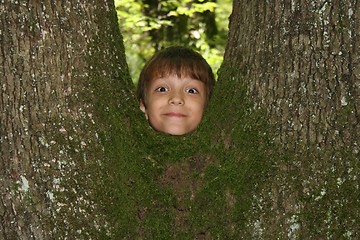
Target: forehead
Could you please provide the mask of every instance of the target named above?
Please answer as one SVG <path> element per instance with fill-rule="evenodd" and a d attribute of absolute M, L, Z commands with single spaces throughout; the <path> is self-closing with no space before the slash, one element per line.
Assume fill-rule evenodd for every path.
<path fill-rule="evenodd" d="M 206 65 L 201 61 L 197 59 L 176 57 L 170 58 L 163 58 L 155 59 L 149 66 L 147 71 L 148 81 L 151 81 L 155 79 L 162 78 L 175 75 L 180 78 L 190 78 L 198 80 L 206 83 L 208 78 Z"/>
<path fill-rule="evenodd" d="M 185 85 L 190 84 L 201 87 L 204 86 L 205 88 L 205 83 L 197 79 L 193 78 L 189 76 L 184 76 L 180 77 L 174 74 L 171 74 L 171 75 L 159 77 L 160 78 L 155 78 L 149 83 L 151 86 L 159 84 L 163 84 L 180 85 Z"/>

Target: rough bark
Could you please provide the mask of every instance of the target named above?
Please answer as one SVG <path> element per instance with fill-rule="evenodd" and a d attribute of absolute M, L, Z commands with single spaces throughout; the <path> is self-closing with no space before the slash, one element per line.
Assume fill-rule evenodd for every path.
<path fill-rule="evenodd" d="M 1 218 L 0 237 L 6 239 L 271 239 L 356 239 L 359 235 L 359 154 L 358 150 L 359 62 L 359 1 L 293 1 L 289 4 L 284 1 L 259 1 L 235 1 L 230 27 L 229 42 L 214 95 L 198 130 L 186 136 L 170 136 L 152 131 L 139 111 L 133 95 L 112 1 L 84 3 L 80 1 L 63 2 L 55 1 L 1 2 L 1 56 L 1 113 L 0 212 Z"/>
<path fill-rule="evenodd" d="M 341 1 L 297 1 L 234 1 L 234 11 L 231 19 L 229 41 L 226 58 L 235 63 L 235 67 L 241 69 L 245 80 L 249 85 L 249 95 L 259 106 L 266 107 L 271 117 L 270 121 L 278 125 L 278 139 L 290 148 L 307 147 L 312 144 L 319 148 L 328 147 L 336 150 L 347 148 L 355 153 L 359 153 L 360 113 L 360 91 L 359 87 L 360 75 L 360 62 L 358 57 L 360 50 L 360 11 L 360 2 L 355 0 Z"/>
<path fill-rule="evenodd" d="M 254 191 L 252 198 L 252 210 L 247 211 L 246 227 L 241 230 L 246 236 L 258 239 L 341 239 L 357 239 L 360 233 L 358 218 L 360 213 L 359 190 L 359 151 L 360 63 L 359 59 L 360 47 L 360 2 L 355 0 L 341 1 L 260 1 L 240 1 L 234 1 L 229 30 L 229 37 L 219 87 L 228 85 L 227 81 L 233 81 L 245 86 L 247 97 L 255 104 L 251 111 L 258 109 L 265 110 L 264 115 L 272 125 L 275 145 L 279 146 L 278 156 L 261 160 L 264 162 L 273 161 L 273 171 L 262 185 L 260 180 L 262 188 Z"/>
<path fill-rule="evenodd" d="M 101 107 L 117 106 L 131 95 L 128 91 L 120 91 L 119 86 L 130 89 L 131 84 L 128 76 L 115 13 L 112 1 L 91 2 L 75 1 L 52 1 L 1 1 L 0 6 L 0 43 L 1 47 L 0 60 L 1 89 L 0 106 L 1 110 L 0 143 L 1 143 L 0 182 L 0 239 L 99 239 L 107 230 L 105 218 L 97 198 L 98 190 L 102 184 L 100 170 L 105 158 L 99 136 L 106 128 L 100 117 Z M 118 97 L 118 102 L 112 101 L 107 96 Z M 105 105 L 100 101 L 108 101 Z M 119 84 L 118 79 L 124 80 Z"/>

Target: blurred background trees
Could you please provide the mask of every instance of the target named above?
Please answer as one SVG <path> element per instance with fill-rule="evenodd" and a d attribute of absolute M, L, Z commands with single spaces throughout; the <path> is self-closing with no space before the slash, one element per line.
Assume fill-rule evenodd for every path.
<path fill-rule="evenodd" d="M 126 50 L 126 55 L 133 81 L 136 82 L 139 74 L 145 62 L 157 51 L 172 45 L 181 45 L 189 47 L 201 53 L 206 59 L 212 67 L 215 75 L 222 61 L 225 47 L 228 29 L 228 18 L 231 12 L 232 0 L 224 0 L 220 4 L 213 0 L 188 0 L 174 1 L 152 0 L 114 0 L 119 21 L 119 25 L 124 38 L 124 42 Z"/>

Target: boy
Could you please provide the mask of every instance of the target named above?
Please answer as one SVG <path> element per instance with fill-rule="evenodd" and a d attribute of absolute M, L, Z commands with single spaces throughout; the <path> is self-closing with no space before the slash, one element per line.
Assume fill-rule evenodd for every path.
<path fill-rule="evenodd" d="M 139 101 L 141 111 L 143 111 L 153 129 L 157 131 L 173 135 L 181 135 L 189 133 L 196 129 L 202 118 L 206 106 L 210 98 L 215 81 L 213 73 L 211 68 L 204 58 L 198 53 L 185 47 L 176 46 L 167 48 L 155 54 L 146 64 L 140 74 L 137 91 L 137 97 Z"/>

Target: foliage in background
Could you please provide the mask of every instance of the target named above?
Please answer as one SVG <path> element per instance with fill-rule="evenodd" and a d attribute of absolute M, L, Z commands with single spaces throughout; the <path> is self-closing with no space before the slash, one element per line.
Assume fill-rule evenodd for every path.
<path fill-rule="evenodd" d="M 223 0 L 220 5 L 213 0 L 204 0 L 200 1 L 192 0 L 171 1 L 151 0 L 114 0 L 119 21 L 119 25 L 124 39 L 127 61 L 128 62 L 133 82 L 137 82 L 139 74 L 144 64 L 156 51 L 168 46 L 175 45 L 181 45 L 189 47 L 201 53 L 212 67 L 215 75 L 222 62 L 227 37 L 228 25 L 228 18 L 231 12 L 232 0 Z"/>

